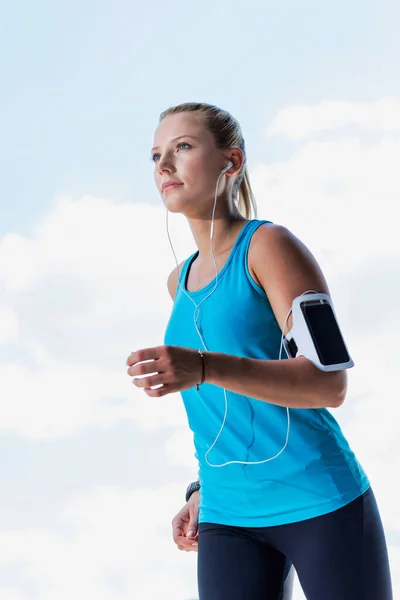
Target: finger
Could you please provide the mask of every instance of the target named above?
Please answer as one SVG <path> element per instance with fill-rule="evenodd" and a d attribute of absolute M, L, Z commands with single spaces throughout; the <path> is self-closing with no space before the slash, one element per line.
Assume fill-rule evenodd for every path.
<path fill-rule="evenodd" d="M 185 523 L 184 522 L 181 518 L 175 517 L 172 523 L 172 534 L 174 542 L 176 543 L 183 538 L 184 538 L 184 527 Z"/>
<path fill-rule="evenodd" d="M 153 348 L 148 348 L 139 350 L 131 353 L 128 358 L 126 362 L 128 366 L 134 365 L 135 363 L 153 359 L 159 358 L 160 352 L 160 347 L 155 347 Z"/>
<path fill-rule="evenodd" d="M 198 545 L 198 541 L 189 540 L 183 537 L 180 537 L 178 542 L 177 545 L 180 550 L 188 550 L 192 551 L 197 548 Z"/>
<path fill-rule="evenodd" d="M 181 532 L 180 532 L 173 536 L 174 541 L 177 545 L 181 545 L 185 547 L 190 547 L 193 542 L 198 540 L 194 540 L 194 538 L 187 538 L 185 534 Z"/>
<path fill-rule="evenodd" d="M 197 512 L 195 517 L 194 515 L 191 516 L 191 520 L 189 523 L 185 532 L 185 535 L 189 538 L 195 538 L 198 532 L 198 529 Z"/>
<path fill-rule="evenodd" d="M 168 385 L 163 384 L 163 386 L 153 390 L 154 389 L 148 388 L 143 388 L 144 392 L 150 397 L 157 398 L 164 396 L 177 390 Z"/>
<path fill-rule="evenodd" d="M 198 542 L 198 534 L 195 535 L 191 537 L 189 537 L 185 534 L 181 537 L 183 538 L 179 538 L 179 542 L 186 546 L 191 546 L 193 543 Z"/>
<path fill-rule="evenodd" d="M 166 371 L 162 367 L 162 363 L 159 358 L 155 360 L 151 360 L 146 362 L 139 362 L 131 366 L 127 370 L 127 374 L 131 376 L 137 376 L 148 375 L 154 373 L 160 373 Z"/>
<path fill-rule="evenodd" d="M 130 366 L 138 362 L 137 356 L 138 352 L 134 351 L 136 352 L 131 352 L 126 361 L 126 365 Z"/>
<path fill-rule="evenodd" d="M 178 547 L 179 550 L 187 552 L 198 552 L 198 548 L 197 547 L 189 548 L 191 549 L 187 548 L 180 548 Z"/>
<path fill-rule="evenodd" d="M 150 377 L 137 378 L 137 377 L 132 380 L 133 384 L 140 388 L 150 388 L 150 387 L 162 384 L 165 379 L 165 373 L 159 373 Z"/>
<path fill-rule="evenodd" d="M 175 387 L 177 386 L 168 385 L 164 383 L 162 387 L 157 388 L 156 390 L 152 390 L 151 388 L 143 388 L 144 393 L 146 394 L 151 398 L 162 398 L 160 397 L 165 396 L 168 394 L 172 394 L 177 391 L 181 388 Z"/>
<path fill-rule="evenodd" d="M 199 536 L 199 534 L 196 527 L 192 527 L 192 529 L 188 531 L 185 535 L 189 540 L 197 540 Z"/>

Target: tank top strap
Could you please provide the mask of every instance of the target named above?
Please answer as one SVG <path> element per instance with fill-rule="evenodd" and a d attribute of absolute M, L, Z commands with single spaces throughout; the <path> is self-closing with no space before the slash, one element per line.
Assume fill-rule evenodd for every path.
<path fill-rule="evenodd" d="M 240 239 L 239 243 L 236 248 L 235 256 L 232 258 L 242 261 L 244 255 L 247 255 L 248 249 L 250 245 L 251 240 L 254 233 L 260 226 L 266 223 L 273 223 L 269 220 L 251 219 L 246 225 Z"/>

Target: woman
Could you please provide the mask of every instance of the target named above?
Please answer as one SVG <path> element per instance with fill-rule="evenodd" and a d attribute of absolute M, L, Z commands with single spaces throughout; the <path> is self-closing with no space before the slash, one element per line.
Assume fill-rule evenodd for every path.
<path fill-rule="evenodd" d="M 162 346 L 135 351 L 127 358 L 128 373 L 150 398 L 181 391 L 198 458 L 200 494 L 196 491 L 174 520 L 174 538 L 180 549 L 198 551 L 198 583 L 200 600 L 277 600 L 290 595 L 290 571 L 296 570 L 307 600 L 390 600 L 392 596 L 386 544 L 382 524 L 370 482 L 329 409 L 340 407 L 346 398 L 347 371 L 324 372 L 303 356 L 281 361 L 281 337 L 291 329 L 290 309 L 294 298 L 309 290 L 330 294 L 327 283 L 316 260 L 302 242 L 285 227 L 251 217 L 251 209 L 256 210 L 247 172 L 245 145 L 238 122 L 228 113 L 212 105 L 190 103 L 171 108 L 161 114 L 152 152 L 155 181 L 168 212 L 185 214 L 199 250 L 173 270 L 167 281 L 174 304 Z M 198 527 L 197 535 L 189 535 L 188 524 Z"/>

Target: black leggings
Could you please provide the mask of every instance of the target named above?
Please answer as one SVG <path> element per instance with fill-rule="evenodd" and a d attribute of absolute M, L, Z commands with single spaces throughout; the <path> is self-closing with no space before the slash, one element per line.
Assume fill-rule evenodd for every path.
<path fill-rule="evenodd" d="M 381 520 L 373 491 L 370 487 L 364 494 L 340 509 L 318 517 L 286 525 L 253 528 L 222 525 L 204 522 L 199 524 L 198 548 L 198 583 L 200 600 L 289 600 L 292 596 L 293 579 L 295 570 L 307 600 L 393 600 L 387 549 Z"/>

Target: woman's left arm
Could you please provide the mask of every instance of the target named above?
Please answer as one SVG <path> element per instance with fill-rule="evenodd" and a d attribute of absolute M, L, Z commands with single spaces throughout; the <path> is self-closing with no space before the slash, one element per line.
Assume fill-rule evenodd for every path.
<path fill-rule="evenodd" d="M 204 356 L 205 360 L 206 382 L 222 387 L 230 391 L 274 404 L 294 408 L 306 408 L 339 407 L 344 401 L 347 389 L 347 371 L 325 372 L 319 369 L 303 356 L 287 360 L 262 360 L 235 356 L 214 352 L 206 352 Z M 294 298 L 309 290 L 330 294 L 326 280 L 315 258 L 303 243 L 284 226 L 272 224 L 262 224 L 253 235 L 249 251 L 249 263 L 258 280 L 265 291 L 281 330 Z M 292 315 L 289 316 L 285 329 L 285 334 L 292 328 Z"/>

